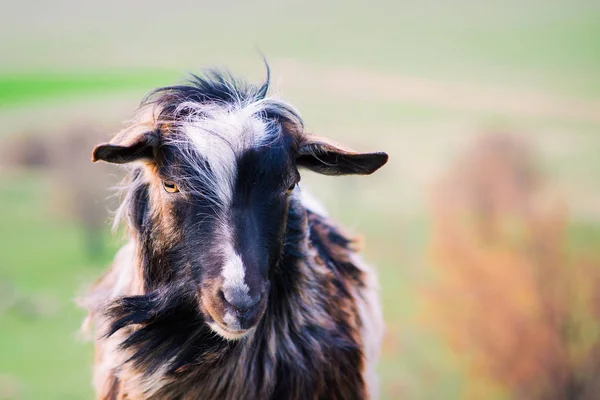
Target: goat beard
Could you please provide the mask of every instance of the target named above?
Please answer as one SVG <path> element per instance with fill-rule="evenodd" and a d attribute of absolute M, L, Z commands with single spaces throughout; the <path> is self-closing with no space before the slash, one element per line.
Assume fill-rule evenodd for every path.
<path fill-rule="evenodd" d="M 194 291 L 192 285 L 178 284 L 156 290 L 147 294 L 119 298 L 110 304 L 105 313 L 108 329 L 104 336 L 106 339 L 122 329 L 126 338 L 119 344 L 119 349 L 131 354 L 125 362 L 149 377 L 159 369 L 166 369 L 166 374 L 171 375 L 181 374 L 191 365 L 200 360 L 210 359 L 219 359 L 226 354 L 236 345 L 215 334 L 207 325 L 198 305 L 197 295 Z"/>
<path fill-rule="evenodd" d="M 229 341 L 216 334 L 207 324 L 199 305 L 197 286 L 188 281 L 181 280 L 160 287 L 146 294 L 118 298 L 110 302 L 103 313 L 106 323 L 104 338 L 109 338 L 120 330 L 124 337 L 118 349 L 128 354 L 125 363 L 139 371 L 148 378 L 160 369 L 173 377 L 189 372 L 193 369 L 201 376 L 234 352 L 239 352 L 246 342 L 264 334 L 266 329 L 264 320 L 269 318 L 269 308 L 258 326 L 255 335 L 236 341 Z M 287 315 L 285 309 L 291 296 L 298 291 L 297 286 L 301 280 L 297 268 L 281 268 L 282 264 L 292 266 L 305 257 L 307 242 L 307 220 L 306 211 L 298 204 L 292 203 L 286 218 L 285 233 L 282 238 L 282 246 L 275 262 L 269 273 L 271 281 L 270 307 L 277 303 L 276 309 L 272 310 L 273 315 Z M 277 298 L 277 302 L 273 303 L 271 298 Z"/>

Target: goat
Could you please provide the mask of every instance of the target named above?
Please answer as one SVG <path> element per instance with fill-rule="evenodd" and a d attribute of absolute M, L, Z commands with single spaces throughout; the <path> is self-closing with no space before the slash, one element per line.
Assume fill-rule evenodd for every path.
<path fill-rule="evenodd" d="M 84 297 L 89 319 L 96 332 L 94 382 L 97 399 L 361 399 L 378 397 L 375 370 L 383 329 L 376 277 L 358 256 L 356 243 L 310 202 L 299 188 L 299 167 L 327 175 L 371 174 L 387 162 L 386 152 L 358 153 L 306 132 L 300 114 L 288 103 L 268 97 L 269 69 L 264 84 L 249 84 L 222 70 L 208 70 L 179 85 L 160 88 L 150 93 L 143 101 L 133 123 L 107 143 L 95 146 L 91 160 L 128 165 L 129 173 L 116 221 L 126 218 L 130 240 L 117 254 L 112 266 Z"/>

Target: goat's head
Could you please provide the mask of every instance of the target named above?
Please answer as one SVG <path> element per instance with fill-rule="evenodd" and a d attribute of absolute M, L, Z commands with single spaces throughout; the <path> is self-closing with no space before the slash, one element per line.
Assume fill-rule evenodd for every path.
<path fill-rule="evenodd" d="M 268 83 L 258 86 L 241 84 L 228 75 L 212 71 L 207 78 L 194 77 L 190 84 L 159 89 L 149 97 L 142 109 L 151 110 L 150 116 L 115 137 L 111 142 L 97 146 L 93 152 L 93 159 L 119 164 L 133 163 L 132 179 L 124 205 L 130 225 L 138 240 L 139 247 L 146 251 L 143 279 L 146 290 L 153 290 L 176 281 L 184 281 L 195 287 L 200 311 L 210 327 L 224 338 L 235 339 L 242 337 L 260 322 L 267 306 L 271 274 L 282 256 L 290 200 L 300 179 L 298 168 L 304 167 L 326 175 L 370 174 L 387 162 L 386 153 L 358 153 L 344 149 L 326 140 L 304 133 L 302 121 L 296 111 L 286 103 L 265 97 Z"/>

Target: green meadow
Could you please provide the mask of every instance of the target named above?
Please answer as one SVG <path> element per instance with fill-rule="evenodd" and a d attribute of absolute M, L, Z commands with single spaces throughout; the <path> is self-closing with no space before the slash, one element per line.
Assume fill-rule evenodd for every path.
<path fill-rule="evenodd" d="M 427 251 L 430 231 L 430 189 L 467 145 L 483 134 L 499 131 L 511 133 L 530 144 L 548 181 L 565 202 L 571 219 L 567 238 L 572 246 L 600 241 L 600 5 L 591 1 L 511 1 L 498 4 L 456 0 L 448 2 L 269 2 L 146 2 L 133 5 L 110 0 L 93 5 L 64 0 L 39 5 L 9 4 L 10 12 L 0 17 L 0 224 L 0 399 L 92 399 L 91 379 L 92 347 L 78 332 L 84 314 L 74 300 L 108 265 L 123 238 L 109 233 L 109 219 L 97 231 L 103 249 L 92 254 L 86 246 L 86 228 L 63 202 L 53 163 L 31 168 L 9 162 L 12 143 L 24 136 L 40 138 L 51 146 L 74 127 L 93 126 L 105 140 L 118 131 L 148 90 L 175 82 L 206 66 L 224 66 L 254 82 L 265 78 L 260 53 L 270 61 L 274 92 L 298 107 L 309 131 L 330 137 L 357 149 L 388 151 L 390 163 L 371 177 L 331 178 L 304 173 L 301 184 L 321 199 L 339 222 L 365 239 L 365 258 L 378 269 L 387 328 L 379 371 L 384 399 L 463 399 L 470 366 L 455 357 L 442 340 L 423 323 L 420 295 L 432 278 Z M 98 207 L 109 207 L 103 197 L 97 199 Z M 92 147 L 78 149 L 88 157 Z"/>

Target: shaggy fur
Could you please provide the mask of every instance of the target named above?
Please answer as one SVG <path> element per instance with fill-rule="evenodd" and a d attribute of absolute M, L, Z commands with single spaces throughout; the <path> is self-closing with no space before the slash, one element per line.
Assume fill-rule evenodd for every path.
<path fill-rule="evenodd" d="M 96 283 L 85 300 L 90 319 L 97 332 L 94 383 L 98 399 L 361 399 L 378 397 L 375 371 L 383 327 L 375 277 L 356 254 L 357 245 L 324 215 L 308 206 L 298 186 L 297 166 L 332 175 L 350 173 L 369 174 L 384 164 L 388 157 L 382 153 L 358 154 L 305 134 L 299 114 L 288 104 L 265 97 L 269 85 L 253 86 L 238 81 L 229 75 L 213 71 L 184 85 L 158 89 L 145 102 L 137 122 L 110 143 L 95 148 L 94 159 L 127 164 L 132 168 L 120 214 L 130 226 L 130 242 L 118 253 L 111 269 Z M 243 316 L 234 313 L 227 286 L 238 285 L 253 302 Z M 165 179 L 175 179 L 181 192 L 172 196 L 161 189 Z M 233 258 L 242 270 L 225 284 L 223 277 Z M 228 331 L 233 326 L 242 333 Z"/>

